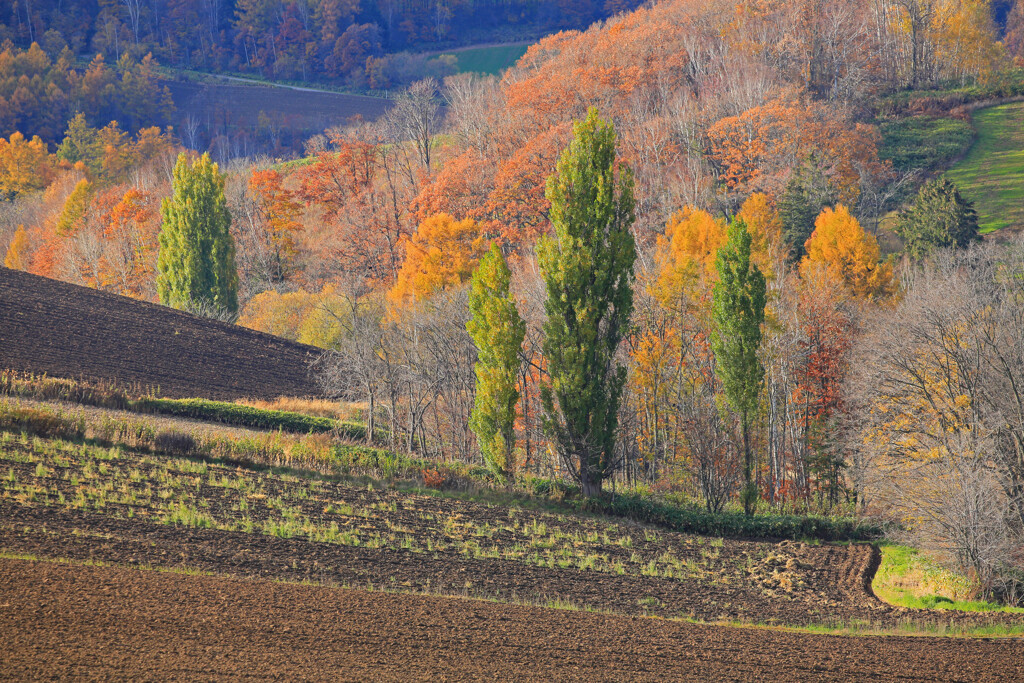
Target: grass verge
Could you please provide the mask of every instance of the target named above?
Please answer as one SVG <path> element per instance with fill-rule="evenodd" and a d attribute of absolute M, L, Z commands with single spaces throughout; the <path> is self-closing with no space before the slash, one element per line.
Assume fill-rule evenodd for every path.
<path fill-rule="evenodd" d="M 971 599 L 974 591 L 969 579 L 940 566 L 918 550 L 913 548 L 894 544 L 882 544 L 880 548 L 882 555 L 881 563 L 872 583 L 872 588 L 878 598 L 893 605 L 914 609 L 933 610 L 955 610 L 973 612 L 991 612 L 1024 613 L 1024 608 L 1017 608 Z"/>

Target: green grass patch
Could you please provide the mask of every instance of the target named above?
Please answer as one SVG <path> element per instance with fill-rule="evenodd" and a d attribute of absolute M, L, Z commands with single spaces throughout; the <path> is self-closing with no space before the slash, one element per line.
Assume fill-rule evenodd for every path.
<path fill-rule="evenodd" d="M 1024 613 L 1024 608 L 1017 608 L 971 599 L 975 589 L 968 578 L 941 567 L 917 549 L 893 544 L 882 544 L 881 549 L 882 557 L 880 566 L 873 580 L 872 588 L 878 598 L 893 605 L 917 609 L 946 609 L 975 612 L 1001 612 Z"/>
<path fill-rule="evenodd" d="M 964 197 L 975 203 L 981 232 L 986 233 L 1009 227 L 1024 227 L 1024 103 L 1015 103 L 979 110 L 972 117 L 977 133 L 977 139 L 963 160 L 948 171 L 945 176 L 957 185 Z"/>
<path fill-rule="evenodd" d="M 884 529 L 879 525 L 869 521 L 845 517 L 829 517 L 813 515 L 758 515 L 749 517 L 739 512 L 710 513 L 700 509 L 682 507 L 638 495 L 621 495 L 611 499 L 583 499 L 576 504 L 580 510 L 616 517 L 622 517 L 662 527 L 672 531 L 716 537 L 833 541 L 864 541 L 876 539 L 884 533 Z"/>
<path fill-rule="evenodd" d="M 932 116 L 913 116 L 880 123 L 882 143 L 879 153 L 881 159 L 891 161 L 895 169 L 900 172 L 922 169 L 927 171 L 941 168 L 965 151 L 972 142 L 974 131 L 970 123 L 961 119 Z"/>
<path fill-rule="evenodd" d="M 514 45 L 500 45 L 454 51 L 450 53 L 456 58 L 458 71 L 462 73 L 471 72 L 492 75 L 499 75 L 518 61 L 527 52 L 528 44 L 516 44 Z"/>
<path fill-rule="evenodd" d="M 350 438 L 357 439 L 365 438 L 365 426 L 357 423 L 340 421 L 324 417 L 311 416 L 293 412 L 265 409 L 231 403 L 201 399 L 175 399 L 141 398 L 132 402 L 132 409 L 138 412 L 162 414 L 260 429 L 280 430 L 295 433 L 323 433 L 338 431 Z"/>

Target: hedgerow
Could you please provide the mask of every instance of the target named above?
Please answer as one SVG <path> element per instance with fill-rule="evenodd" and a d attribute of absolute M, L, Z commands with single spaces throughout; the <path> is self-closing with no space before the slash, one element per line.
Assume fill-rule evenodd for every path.
<path fill-rule="evenodd" d="M 581 511 L 626 518 L 684 533 L 735 538 L 778 539 L 834 541 L 868 541 L 880 538 L 884 533 L 883 525 L 854 518 L 838 517 L 782 515 L 763 515 L 747 516 L 738 512 L 711 513 L 701 510 L 684 508 L 637 495 L 621 495 L 611 498 L 587 498 L 574 501 L 574 507 Z"/>

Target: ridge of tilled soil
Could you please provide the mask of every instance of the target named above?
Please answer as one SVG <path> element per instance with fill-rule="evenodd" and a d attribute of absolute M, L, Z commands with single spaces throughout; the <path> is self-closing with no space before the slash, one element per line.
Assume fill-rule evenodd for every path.
<path fill-rule="evenodd" d="M 712 621 L 733 620 L 800 625 L 856 619 L 894 624 L 905 611 L 883 604 L 860 590 L 859 569 L 869 564 L 871 548 L 864 546 L 829 546 L 817 548 L 816 584 L 826 591 L 830 599 L 806 599 L 775 595 L 746 586 L 729 586 L 644 576 L 538 567 L 511 560 L 416 553 L 399 549 L 355 547 L 251 533 L 174 526 L 55 508 L 0 503 L 0 550 L 49 558 L 97 561 L 114 564 L 184 569 L 246 577 L 315 582 L 331 585 L 405 590 L 545 603 L 558 601 L 576 606 L 620 613 L 683 617 Z"/>
<path fill-rule="evenodd" d="M 642 576 L 621 576 L 593 571 L 543 568 L 507 560 L 487 558 L 467 559 L 385 548 L 354 547 L 248 533 L 173 526 L 52 508 L 4 503 L 0 507 L 0 551 L 46 558 L 96 561 L 118 565 L 190 570 L 241 577 L 314 582 L 320 584 L 490 598 L 516 602 L 548 604 L 558 602 L 622 614 L 683 617 L 706 621 L 733 621 L 803 625 L 866 622 L 881 628 L 915 623 L 958 624 L 963 626 L 1024 621 L 1020 615 L 909 610 L 886 605 L 864 591 L 865 573 L 872 562 L 872 548 L 864 545 L 804 547 L 816 553 L 814 581 L 831 599 L 804 599 L 755 590 L 748 586 L 727 586 Z M 798 552 L 795 543 L 781 546 Z"/>
<path fill-rule="evenodd" d="M 316 395 L 320 393 L 308 370 L 309 361 L 319 353 L 317 349 L 274 336 L 145 302 L 0 267 L 0 368 L 71 378 L 98 379 L 122 384 L 158 387 L 161 395 L 171 397 L 202 397 L 214 399 Z"/>
<path fill-rule="evenodd" d="M 711 626 L 428 596 L 401 595 L 269 582 L 0 559 L 0 677 L 22 680 L 96 679 L 147 680 L 517 680 L 845 681 L 856 680 L 947 681 L 1010 681 L 1024 678 L 1020 640 L 889 637 L 845 637 Z"/>

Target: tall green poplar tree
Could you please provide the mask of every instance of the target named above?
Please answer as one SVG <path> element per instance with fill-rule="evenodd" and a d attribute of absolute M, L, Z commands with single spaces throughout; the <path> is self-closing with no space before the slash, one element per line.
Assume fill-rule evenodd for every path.
<path fill-rule="evenodd" d="M 716 369 L 728 403 L 740 415 L 742 432 L 744 485 L 742 500 L 747 516 L 755 512 L 758 492 L 753 477 L 753 460 L 749 436 L 751 419 L 756 415 L 765 372 L 758 353 L 761 344 L 766 302 L 766 285 L 764 276 L 755 264 L 751 263 L 751 237 L 743 220 L 734 219 L 729 228 L 728 241 L 718 251 L 716 262 L 719 278 L 713 289 L 713 316 L 714 324 L 711 341 L 716 363 Z"/>
<path fill-rule="evenodd" d="M 563 154 L 546 186 L 554 235 L 538 241 L 538 259 L 546 287 L 543 351 L 550 379 L 541 386 L 545 428 L 566 467 L 588 496 L 600 493 L 603 480 L 612 472 L 618 423 L 618 412 L 627 370 L 615 362 L 615 355 L 631 314 L 633 302 L 632 282 L 636 248 L 630 229 L 634 219 L 633 177 L 628 168 L 616 169 L 616 135 L 612 125 L 601 120 L 592 108 L 586 119 L 574 125 L 574 138 Z"/>
<path fill-rule="evenodd" d="M 499 248 L 493 244 L 472 276 L 469 300 L 471 317 L 467 324 L 467 329 L 478 349 L 478 360 L 475 367 L 476 381 L 475 403 L 470 422 L 485 460 L 495 473 L 507 481 L 515 476 L 515 417 L 519 394 L 517 382 L 520 365 L 519 356 L 525 336 L 525 326 L 510 292 L 511 273 Z"/>
<path fill-rule="evenodd" d="M 229 229 L 231 221 L 224 191 L 224 178 L 206 153 L 190 165 L 185 154 L 180 154 L 174 169 L 172 197 L 165 199 L 161 205 L 162 226 L 160 231 L 157 286 L 161 303 L 180 309 L 207 307 L 232 313 L 238 310 L 237 294 L 238 276 L 235 261 L 235 245 Z"/>

